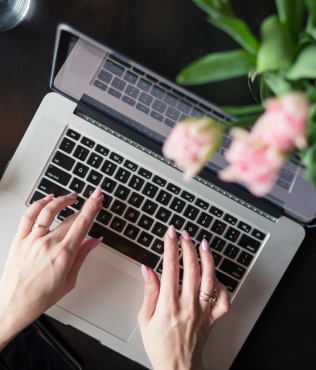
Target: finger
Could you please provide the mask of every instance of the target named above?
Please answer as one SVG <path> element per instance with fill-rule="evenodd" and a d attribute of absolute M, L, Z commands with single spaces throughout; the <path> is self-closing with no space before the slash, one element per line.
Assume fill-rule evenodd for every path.
<path fill-rule="evenodd" d="M 93 238 L 86 240 L 84 240 L 81 244 L 66 278 L 66 285 L 68 289 L 68 292 L 74 288 L 75 286 L 78 274 L 86 258 L 90 251 L 98 246 L 101 242 L 103 238 L 102 236 L 101 238 L 97 239 Z"/>
<path fill-rule="evenodd" d="M 61 223 L 52 231 L 49 233 L 49 237 L 53 239 L 54 241 L 59 242 L 64 239 L 65 236 L 69 230 L 74 221 L 75 221 L 80 214 L 80 210 L 79 212 L 77 212 L 67 218 Z"/>
<path fill-rule="evenodd" d="M 37 201 L 32 204 L 24 214 L 22 217 L 16 236 L 17 238 L 22 239 L 29 235 L 32 230 L 32 228 L 39 214 L 42 210 L 45 207 L 52 201 L 54 194 L 50 194 L 44 198 Z"/>
<path fill-rule="evenodd" d="M 80 245 L 85 237 L 90 228 L 95 217 L 100 208 L 103 203 L 103 197 L 101 193 L 102 190 L 101 187 L 97 187 L 90 197 L 85 203 L 79 215 L 73 223 L 70 228 L 62 242 L 63 246 L 67 248 L 69 252 L 73 255 L 73 259 L 76 254 Z"/>
<path fill-rule="evenodd" d="M 195 304 L 197 298 L 200 279 L 200 269 L 196 249 L 192 241 L 188 232 L 184 230 L 180 239 L 182 252 L 183 256 L 183 275 L 182 292 L 181 297 L 187 302 L 194 302 Z"/>
<path fill-rule="evenodd" d="M 158 278 L 155 272 L 151 269 L 143 265 L 142 264 L 141 269 L 145 281 L 144 292 L 144 298 L 142 306 L 138 316 L 138 321 L 141 327 L 147 324 L 151 319 L 155 312 L 160 291 L 160 283 Z"/>
<path fill-rule="evenodd" d="M 215 288 L 217 296 L 217 300 L 213 306 L 211 306 L 211 315 L 213 320 L 215 321 L 221 317 L 230 310 L 230 297 L 227 289 L 226 286 L 217 281 L 215 284 Z"/>
<path fill-rule="evenodd" d="M 166 301 L 170 302 L 170 300 L 174 302 L 178 300 L 179 280 L 179 250 L 178 241 L 175 229 L 173 225 L 171 225 L 168 231 L 165 235 L 164 242 L 164 251 L 163 270 L 161 280 L 161 295 L 163 303 L 162 304 L 164 305 Z"/>

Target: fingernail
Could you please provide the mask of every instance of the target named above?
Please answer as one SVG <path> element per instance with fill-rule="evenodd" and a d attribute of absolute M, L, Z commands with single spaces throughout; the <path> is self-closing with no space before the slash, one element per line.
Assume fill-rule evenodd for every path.
<path fill-rule="evenodd" d="M 176 239 L 177 237 L 177 235 L 175 229 L 173 225 L 172 224 L 169 228 L 169 237 L 172 239 Z"/>
<path fill-rule="evenodd" d="M 93 193 L 92 193 L 91 197 L 96 199 L 100 197 L 101 195 L 102 189 L 101 187 L 97 187 Z"/>
<path fill-rule="evenodd" d="M 148 282 L 150 281 L 150 276 L 148 268 L 144 265 L 141 265 L 141 271 L 145 281 Z"/>
<path fill-rule="evenodd" d="M 78 195 L 79 194 L 75 192 L 71 192 L 73 193 L 67 194 L 67 198 L 68 197 L 71 199 L 75 199 Z"/>
<path fill-rule="evenodd" d="M 182 237 L 186 240 L 191 240 L 189 233 L 185 230 L 183 230 L 182 235 Z"/>
<path fill-rule="evenodd" d="M 208 241 L 207 243 L 206 239 L 203 239 L 202 242 L 202 248 L 204 251 L 208 251 L 208 252 L 210 251 L 210 247 Z"/>
<path fill-rule="evenodd" d="M 54 195 L 55 194 L 51 194 L 49 195 L 44 198 L 43 199 L 47 202 L 51 201 L 53 199 Z"/>
<path fill-rule="evenodd" d="M 90 251 L 97 247 L 102 241 L 103 239 L 103 237 L 98 238 L 100 239 L 95 240 L 95 242 L 91 245 L 90 250 Z"/>

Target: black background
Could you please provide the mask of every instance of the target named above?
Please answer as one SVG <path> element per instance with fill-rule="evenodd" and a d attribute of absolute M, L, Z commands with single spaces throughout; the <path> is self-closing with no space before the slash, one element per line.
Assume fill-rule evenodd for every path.
<path fill-rule="evenodd" d="M 231 50 L 239 47 L 229 37 L 206 22 L 206 15 L 189 0 L 33 0 L 32 9 L 27 19 L 15 29 L 0 33 L 0 174 L 14 153 L 42 99 L 49 91 L 49 80 L 56 27 L 60 22 L 65 22 L 127 55 L 161 74 L 173 79 L 184 66 L 203 55 L 213 51 Z M 316 367 L 316 324 L 315 320 L 316 306 L 316 232 L 308 229 L 306 238 L 278 286 L 231 368 L 233 370 L 312 369 Z M 71 328 L 64 326 L 49 318 L 43 318 L 62 341 L 78 355 L 87 369 L 139 369 L 143 367 L 102 346 L 95 340 Z M 222 105 L 242 104 L 252 102 L 245 77 L 229 81 L 202 86 L 196 90 L 216 103 Z M 238 16 L 244 18 L 253 31 L 258 35 L 259 25 L 267 15 L 275 11 L 272 0 L 232 0 L 233 6 Z"/>

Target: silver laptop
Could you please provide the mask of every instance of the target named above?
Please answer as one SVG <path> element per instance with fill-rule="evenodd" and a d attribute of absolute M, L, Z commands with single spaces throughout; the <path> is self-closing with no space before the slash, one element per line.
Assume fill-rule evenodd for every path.
<path fill-rule="evenodd" d="M 46 312 L 50 316 L 95 338 L 114 350 L 150 368 L 151 364 L 144 350 L 137 321 L 137 315 L 143 301 L 143 280 L 140 270 L 141 263 L 153 268 L 160 277 L 163 266 L 164 235 L 169 224 L 174 224 L 179 235 L 186 228 L 197 247 L 205 237 L 210 243 L 216 264 L 216 277 L 229 289 L 232 305 L 231 311 L 216 323 L 208 338 L 203 355 L 205 369 L 227 370 L 231 365 L 306 234 L 301 224 L 313 220 L 316 208 L 316 197 L 311 185 L 302 178 L 303 170 L 298 163 L 291 162 L 286 165 L 267 199 L 257 199 L 239 186 L 220 182 L 216 175 L 226 164 L 223 154 L 232 140 L 225 135 L 222 147 L 201 173 L 188 184 L 183 183 L 181 170 L 161 155 L 162 144 L 176 122 L 191 117 L 209 116 L 218 120 L 235 119 L 215 105 L 128 58 L 65 25 L 60 25 L 57 31 L 51 86 L 55 92 L 44 97 L 0 184 L 0 274 L 2 274 L 11 243 L 22 215 L 30 204 L 52 192 L 57 197 L 75 190 L 79 195 L 75 204 L 62 210 L 54 222 L 53 227 L 81 208 L 94 189 L 99 185 L 103 187 L 104 205 L 88 233 L 88 237 L 104 237 L 103 243 L 90 253 L 81 269 L 75 289 Z M 180 285 L 183 273 L 182 258 L 180 253 Z"/>

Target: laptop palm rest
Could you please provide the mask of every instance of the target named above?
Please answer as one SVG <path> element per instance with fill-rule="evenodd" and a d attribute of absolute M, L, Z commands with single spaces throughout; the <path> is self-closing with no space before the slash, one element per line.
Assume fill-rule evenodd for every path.
<path fill-rule="evenodd" d="M 90 323 L 125 341 L 129 339 L 137 325 L 137 316 L 143 301 L 143 283 L 103 262 L 93 256 L 89 255 L 86 259 L 79 274 L 75 288 L 58 302 L 56 305 L 62 308 Z"/>

